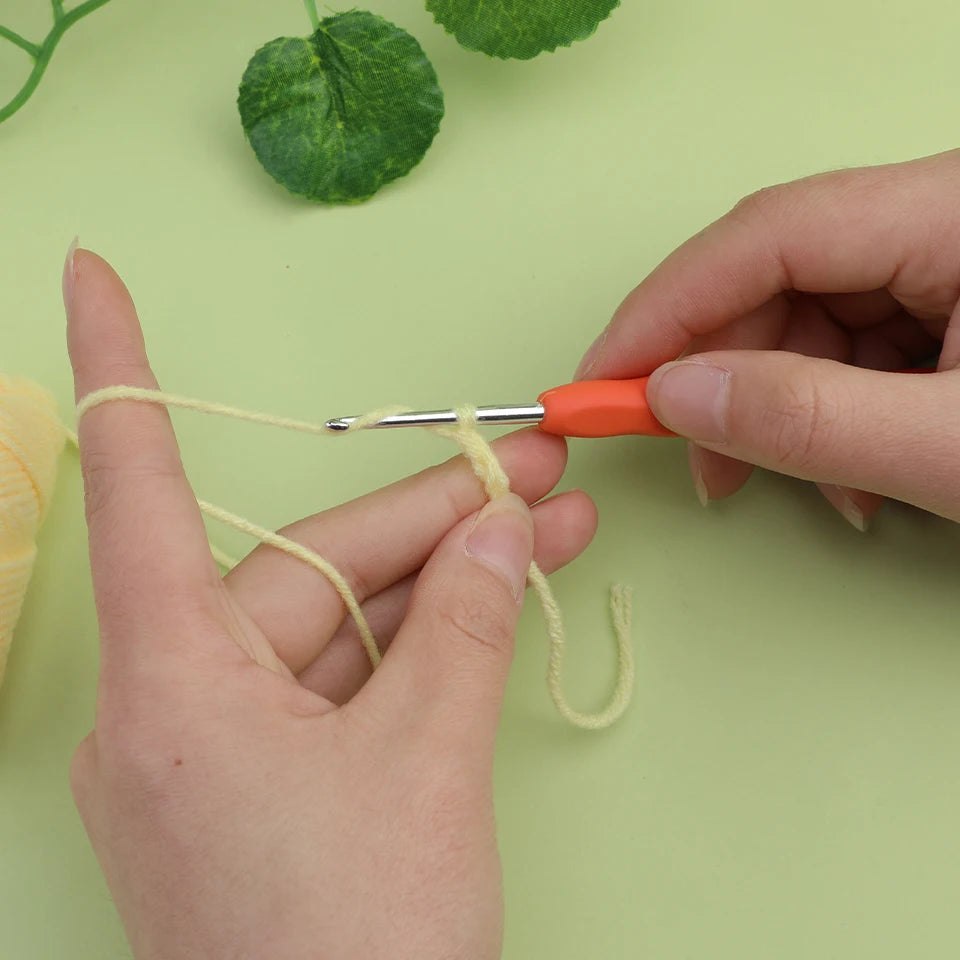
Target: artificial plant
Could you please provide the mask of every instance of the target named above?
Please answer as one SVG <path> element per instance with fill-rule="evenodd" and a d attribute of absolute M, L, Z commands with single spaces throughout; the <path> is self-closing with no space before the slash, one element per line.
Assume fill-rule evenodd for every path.
<path fill-rule="evenodd" d="M 240 85 L 238 104 L 243 128 L 261 165 L 280 183 L 294 193 L 320 203 L 356 203 L 367 199 L 385 184 L 408 173 L 422 159 L 438 131 L 444 110 L 443 97 L 434 69 L 419 43 L 407 32 L 371 12 L 353 10 L 319 19 L 314 0 L 304 0 L 314 31 L 305 38 L 279 38 L 258 49 L 248 65 Z M 528 59 L 588 37 L 616 7 L 620 0 L 426 0 L 426 7 L 440 25 L 466 48 L 501 58 Z"/>
<path fill-rule="evenodd" d="M 415 37 L 374 13 L 354 10 L 319 19 L 315 0 L 304 0 L 314 31 L 305 38 L 278 38 L 261 47 L 249 62 L 239 87 L 238 106 L 244 131 L 260 163 L 280 183 L 294 193 L 320 203 L 356 203 L 369 198 L 384 185 L 404 175 L 420 162 L 436 135 L 444 112 L 443 96 L 435 70 Z M 589 37 L 617 6 L 620 0 L 425 0 L 427 11 L 465 48 L 501 58 L 527 59 Z M 36 90 L 60 40 L 72 26 L 110 0 L 87 0 L 67 11 L 62 0 L 51 0 L 53 24 L 43 42 L 35 43 L 0 24 L 0 38 L 17 46 L 33 60 L 33 67 L 19 92 L 0 111 L 0 124 L 19 110 Z"/>
<path fill-rule="evenodd" d="M 41 81 L 56 48 L 65 33 L 78 22 L 89 14 L 106 4 L 109 0 L 88 0 L 69 10 L 65 9 L 63 0 L 51 0 L 53 20 L 53 25 L 44 40 L 39 43 L 32 42 L 10 28 L 0 25 L 0 38 L 7 40 L 25 52 L 33 60 L 33 67 L 24 84 L 18 92 L 10 101 L 0 108 L 0 123 L 10 118 L 28 101 Z"/>

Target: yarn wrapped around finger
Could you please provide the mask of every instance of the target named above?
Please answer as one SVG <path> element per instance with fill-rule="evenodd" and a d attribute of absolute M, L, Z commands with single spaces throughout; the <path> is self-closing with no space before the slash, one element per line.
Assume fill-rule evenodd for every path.
<path fill-rule="evenodd" d="M 77 443 L 77 437 L 60 422 L 52 396 L 42 387 L 25 379 L 0 376 L 0 683 L 36 557 L 38 532 L 49 504 L 57 471 L 57 462 L 67 440 Z M 548 581 L 536 563 L 531 563 L 527 579 L 540 603 L 545 620 L 549 645 L 547 687 L 557 710 L 568 723 L 583 729 L 602 729 L 614 723 L 630 705 L 634 682 L 634 665 L 631 641 L 631 593 L 619 584 L 611 588 L 610 611 L 617 652 L 616 680 L 606 706 L 592 714 L 571 707 L 562 690 L 562 667 L 566 641 L 561 613 Z M 362 610 L 347 581 L 332 564 L 307 547 L 199 498 L 198 507 L 208 516 L 291 555 L 314 568 L 333 584 L 355 624 L 373 668 L 379 664 L 380 652 Z M 188 409 L 328 437 L 333 435 L 321 424 L 246 410 L 151 389 L 116 384 L 87 394 L 77 405 L 78 420 L 90 409 L 109 402 L 143 402 Z M 428 428 L 457 443 L 490 500 L 509 492 L 509 480 L 491 447 L 477 428 L 475 408 L 465 406 L 458 409 L 456 425 Z M 347 432 L 354 433 L 371 427 L 387 414 L 401 412 L 401 407 L 376 410 L 356 420 Z M 212 546 L 214 557 L 228 567 L 234 562 Z"/>
<path fill-rule="evenodd" d="M 623 585 L 613 585 L 610 594 L 610 615 L 617 651 L 616 680 L 606 705 L 594 713 L 576 710 L 567 700 L 562 687 L 562 668 L 567 640 L 560 610 L 547 578 L 534 561 L 530 566 L 527 579 L 540 603 L 546 625 L 549 645 L 547 687 L 558 713 L 572 726 L 593 731 L 608 727 L 621 717 L 632 700 L 635 672 L 631 640 L 632 612 L 632 592 Z M 405 407 L 393 406 L 374 410 L 354 420 L 347 431 L 332 434 L 323 424 L 247 410 L 149 388 L 115 385 L 96 390 L 81 399 L 77 406 L 78 421 L 88 410 L 108 402 L 133 401 L 164 405 L 328 437 L 343 437 L 372 427 L 385 416 L 408 411 Z M 335 588 L 354 621 L 371 664 L 375 669 L 380 661 L 380 652 L 359 604 L 345 579 L 329 562 L 305 546 L 200 499 L 199 508 L 209 516 L 305 562 L 327 578 Z M 509 480 L 491 447 L 477 427 L 475 407 L 467 405 L 458 408 L 456 425 L 425 428 L 457 443 L 490 500 L 509 492 Z"/>

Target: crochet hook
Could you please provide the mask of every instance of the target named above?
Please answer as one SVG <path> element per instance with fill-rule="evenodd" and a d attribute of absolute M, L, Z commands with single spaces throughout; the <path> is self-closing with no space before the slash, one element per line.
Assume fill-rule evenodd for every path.
<path fill-rule="evenodd" d="M 543 392 L 533 404 L 476 407 L 476 423 L 483 425 L 506 426 L 535 425 L 546 433 L 568 437 L 589 438 L 635 435 L 658 437 L 672 437 L 677 436 L 656 419 L 649 407 L 646 396 L 648 377 L 634 379 L 581 381 L 560 386 Z M 456 410 L 446 409 L 404 413 L 388 416 L 373 424 L 371 428 L 421 427 L 451 425 L 457 422 Z M 328 420 L 324 426 L 331 431 L 346 431 L 357 418 L 345 417 Z M 935 369 L 924 367 L 899 371 L 906 373 L 933 373 Z"/>
<path fill-rule="evenodd" d="M 502 426 L 535 425 L 544 432 L 561 436 L 590 438 L 633 435 L 670 437 L 675 435 L 656 420 L 647 404 L 646 393 L 648 376 L 639 379 L 582 381 L 563 385 L 543 392 L 533 404 L 476 407 L 477 424 Z M 447 409 L 396 414 L 386 417 L 374 424 L 373 428 L 450 425 L 457 422 L 456 410 Z M 357 417 L 346 417 L 326 421 L 326 427 L 333 431 L 346 431 Z"/>

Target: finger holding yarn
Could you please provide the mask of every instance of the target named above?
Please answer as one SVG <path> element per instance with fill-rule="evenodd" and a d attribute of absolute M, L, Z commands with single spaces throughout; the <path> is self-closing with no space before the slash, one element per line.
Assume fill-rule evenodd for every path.
<path fill-rule="evenodd" d="M 20 614 L 35 560 L 37 536 L 49 504 L 55 481 L 58 459 L 68 436 L 58 416 L 53 397 L 47 390 L 26 379 L 0 375 L 0 684 L 3 679 L 14 630 Z"/>
<path fill-rule="evenodd" d="M 532 562 L 527 579 L 537 595 L 546 621 L 549 646 L 547 685 L 558 712 L 570 725 L 588 730 L 601 730 L 615 723 L 629 706 L 633 692 L 635 670 L 631 642 L 631 592 L 621 585 L 615 585 L 611 592 L 610 612 L 617 649 L 617 678 L 607 705 L 594 714 L 578 711 L 569 704 L 562 689 L 562 670 L 566 641 L 562 617 L 548 580 L 536 564 Z M 306 547 L 201 499 L 198 504 L 205 514 L 307 563 L 328 579 L 335 588 L 354 620 L 371 664 L 375 669 L 380 661 L 380 652 L 360 605 L 348 582 L 329 562 Z M 114 385 L 98 389 L 84 396 L 77 405 L 78 419 L 92 409 L 106 403 L 132 401 L 177 407 L 329 437 L 333 435 L 324 425 L 245 410 L 147 388 Z M 483 487 L 490 501 L 510 491 L 509 478 L 489 444 L 477 430 L 476 407 L 465 405 L 456 409 L 456 422 L 453 426 L 427 427 L 434 432 L 457 443 Z M 405 412 L 406 407 L 390 407 L 377 410 L 355 419 L 345 433 L 349 433 L 370 428 L 390 413 Z"/>
<path fill-rule="evenodd" d="M 56 476 L 58 459 L 68 437 L 77 442 L 60 421 L 50 392 L 26 379 L 0 376 L 0 684 L 36 557 L 38 532 L 48 508 Z M 562 693 L 561 674 L 565 637 L 559 610 L 544 574 L 532 563 L 529 580 L 539 597 L 547 623 L 550 648 L 548 687 L 559 713 L 574 726 L 596 730 L 612 725 L 629 705 L 633 687 L 634 671 L 630 639 L 630 593 L 619 587 L 613 590 L 611 609 L 618 652 L 618 678 L 608 706 L 594 715 L 573 710 Z M 379 652 L 362 612 L 347 582 L 329 563 L 306 548 L 201 500 L 203 512 L 311 564 L 334 584 L 358 626 L 372 665 L 379 663 Z M 127 400 L 176 406 L 315 433 L 324 432 L 320 425 L 269 416 L 136 387 L 111 386 L 89 394 L 78 404 L 78 416 L 105 402 Z M 458 422 L 454 427 L 436 429 L 438 433 L 457 442 L 491 499 L 509 491 L 508 477 L 488 444 L 477 432 L 473 407 L 458 409 Z M 365 428 L 384 415 L 382 410 L 361 419 L 356 428 Z"/>

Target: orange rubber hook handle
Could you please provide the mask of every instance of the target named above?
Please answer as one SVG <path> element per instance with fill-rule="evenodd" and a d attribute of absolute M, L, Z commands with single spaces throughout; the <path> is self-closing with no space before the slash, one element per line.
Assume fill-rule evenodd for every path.
<path fill-rule="evenodd" d="M 581 381 L 560 386 L 546 391 L 539 396 L 538 401 L 544 408 L 545 414 L 538 427 L 546 433 L 570 437 L 592 438 L 631 435 L 669 437 L 676 436 L 656 420 L 649 407 L 646 397 L 648 377 L 638 379 Z"/>
<path fill-rule="evenodd" d="M 581 381 L 564 385 L 546 391 L 537 398 L 546 413 L 538 427 L 546 433 L 569 437 L 592 438 L 633 435 L 660 437 L 677 437 L 654 417 L 646 398 L 649 376 L 636 379 Z M 913 368 L 899 371 L 903 373 L 934 373 L 935 368 Z"/>

